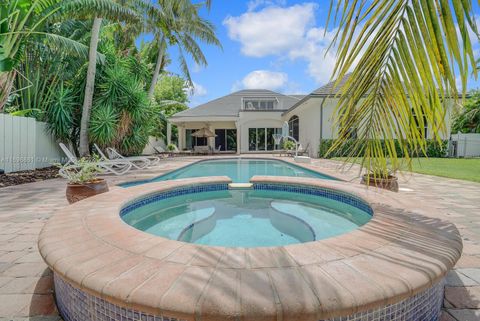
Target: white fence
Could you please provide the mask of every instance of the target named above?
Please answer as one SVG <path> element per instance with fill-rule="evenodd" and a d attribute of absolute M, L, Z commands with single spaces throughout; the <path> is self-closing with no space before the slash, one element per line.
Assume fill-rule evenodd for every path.
<path fill-rule="evenodd" d="M 451 135 L 450 156 L 457 157 L 480 157 L 480 134 L 470 133 L 467 134 L 460 133 Z"/>
<path fill-rule="evenodd" d="M 3 169 L 6 173 L 24 170 L 29 170 L 51 166 L 52 163 L 59 162 L 64 156 L 52 136 L 47 133 L 45 123 L 38 122 L 33 118 L 12 116 L 5 114 L 0 114 L 0 169 Z"/>

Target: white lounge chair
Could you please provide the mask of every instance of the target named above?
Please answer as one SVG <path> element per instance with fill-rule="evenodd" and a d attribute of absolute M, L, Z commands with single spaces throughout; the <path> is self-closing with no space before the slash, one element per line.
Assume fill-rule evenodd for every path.
<path fill-rule="evenodd" d="M 94 144 L 94 146 L 99 155 L 101 160 L 106 161 L 116 161 L 114 160 L 120 161 L 120 160 L 124 162 L 130 163 L 133 168 L 139 169 L 143 169 L 147 167 L 149 165 L 149 161 L 145 159 L 141 160 L 136 160 L 116 159 L 112 159 L 111 157 L 107 157 L 102 151 L 97 144 Z"/>
<path fill-rule="evenodd" d="M 160 161 L 160 158 L 156 156 L 138 156 L 126 157 L 122 155 L 115 149 L 109 146 L 106 150 L 111 160 L 114 159 L 120 159 L 124 160 L 131 161 L 134 163 L 139 162 L 143 162 L 147 163 L 146 167 L 158 165 Z"/>
<path fill-rule="evenodd" d="M 119 160 L 112 160 L 114 161 L 107 160 L 107 161 L 103 160 L 96 163 L 98 167 L 100 167 L 103 171 L 108 173 L 112 173 L 116 175 L 122 175 L 126 173 L 131 169 L 132 165 L 130 162 L 123 161 Z M 59 145 L 69 160 L 66 164 L 78 165 L 78 160 L 76 156 L 61 142 Z"/>

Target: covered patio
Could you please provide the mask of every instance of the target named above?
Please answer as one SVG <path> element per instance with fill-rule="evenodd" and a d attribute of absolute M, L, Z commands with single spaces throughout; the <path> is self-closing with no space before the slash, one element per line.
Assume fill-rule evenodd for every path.
<path fill-rule="evenodd" d="M 178 135 L 178 148 L 180 152 L 207 153 L 229 153 L 240 154 L 240 131 L 235 121 L 227 120 L 209 122 L 195 121 L 187 121 L 179 119 L 171 119 L 167 129 L 167 144 L 171 143 L 172 125 L 177 127 Z"/>

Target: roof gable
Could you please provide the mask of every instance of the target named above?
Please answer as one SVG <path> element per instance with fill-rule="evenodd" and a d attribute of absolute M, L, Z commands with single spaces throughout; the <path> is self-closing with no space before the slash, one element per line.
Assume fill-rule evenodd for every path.
<path fill-rule="evenodd" d="M 242 108 L 243 98 L 275 98 L 278 102 L 278 106 L 276 110 L 281 111 L 287 110 L 299 101 L 298 95 L 293 96 L 285 95 L 270 90 L 260 89 L 245 89 L 230 94 L 189 109 L 175 114 L 171 118 L 182 117 L 237 117 Z"/>

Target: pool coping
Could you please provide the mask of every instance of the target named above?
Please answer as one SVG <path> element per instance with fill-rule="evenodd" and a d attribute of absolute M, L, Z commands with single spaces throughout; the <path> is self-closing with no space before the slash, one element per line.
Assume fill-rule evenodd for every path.
<path fill-rule="evenodd" d="M 451 223 L 424 217 L 420 213 L 432 211 L 426 204 L 410 204 L 397 200 L 394 193 L 377 191 L 343 182 L 308 178 L 256 176 L 251 179 L 252 183 L 293 184 L 335 189 L 358 196 L 370 204 L 374 212 L 372 220 L 353 232 L 320 241 L 277 247 L 251 248 L 228 248 L 196 245 L 161 238 L 137 230 L 123 222 L 119 216 L 122 206 L 137 197 L 190 185 L 231 182 L 228 177 L 210 177 L 165 181 L 116 190 L 80 202 L 61 210 L 49 220 L 40 235 L 38 244 L 41 255 L 56 275 L 85 292 L 103 298 L 120 306 L 192 321 L 201 315 L 201 320 L 225 320 L 228 316 L 249 319 L 253 314 L 260 320 L 273 320 L 280 314 L 286 319 L 318 320 L 336 316 L 342 316 L 398 302 L 431 287 L 442 279 L 460 257 L 462 244 L 458 231 Z"/>

